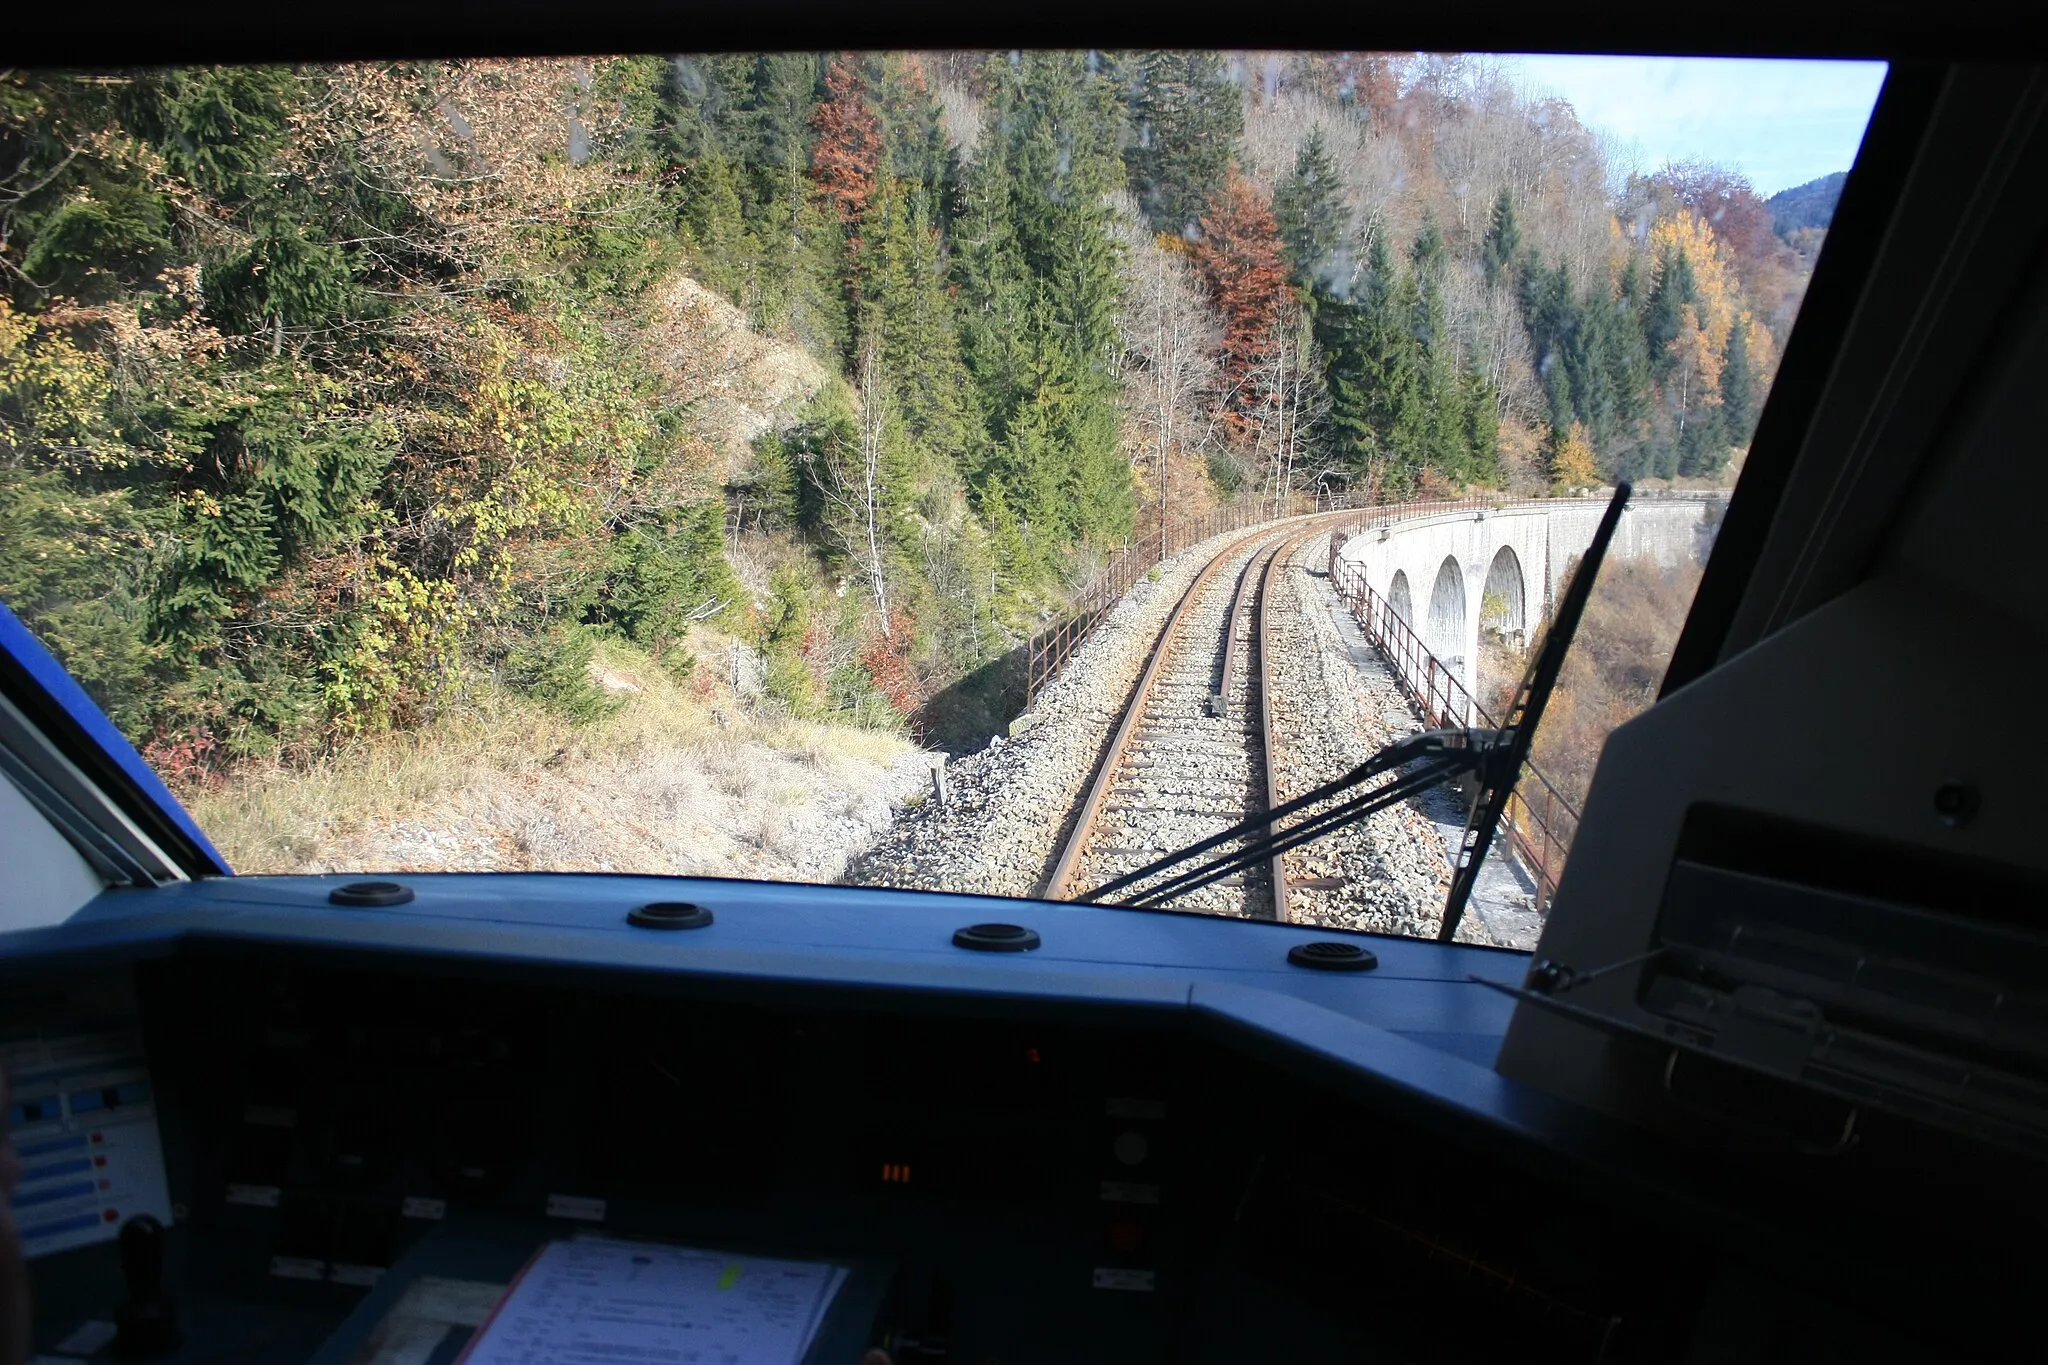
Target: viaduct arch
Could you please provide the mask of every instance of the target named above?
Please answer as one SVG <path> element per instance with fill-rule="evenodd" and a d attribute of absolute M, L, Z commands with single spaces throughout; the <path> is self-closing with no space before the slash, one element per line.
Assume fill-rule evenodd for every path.
<path fill-rule="evenodd" d="M 1454 674 L 1469 694 L 1474 696 L 1481 629 L 1493 630 L 1524 648 L 1547 618 L 1571 566 L 1590 544 L 1607 499 L 1587 497 L 1490 505 L 1389 508 L 1348 529 L 1333 556 L 1348 563 Z M 1650 558 L 1668 567 L 1703 560 L 1726 503 L 1725 496 L 1639 495 L 1627 507 L 1611 550 L 1613 559 Z"/>

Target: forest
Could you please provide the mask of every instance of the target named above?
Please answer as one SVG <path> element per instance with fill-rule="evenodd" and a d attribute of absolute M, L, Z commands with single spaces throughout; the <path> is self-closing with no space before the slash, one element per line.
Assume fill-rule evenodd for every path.
<path fill-rule="evenodd" d="M 1047 622 L 1108 552 L 1170 519 L 1236 500 L 1278 510 L 1314 496 L 1388 500 L 1469 490 L 1575 491 L 1620 478 L 1723 483 L 1738 466 L 1824 228 L 1779 235 L 1769 206 L 1734 172 L 1692 164 L 1626 175 L 1566 103 L 1527 98 L 1485 58 L 1347 54 L 1037 52 L 716 56 L 0 75 L 0 594 L 165 773 L 191 784 L 253 761 L 306 763 L 370 734 L 428 729 L 491 687 L 584 721 L 617 703 L 591 681 L 593 650 L 618 641 L 684 680 L 709 634 L 745 644 L 770 699 L 790 713 L 916 731 L 930 703 Z"/>

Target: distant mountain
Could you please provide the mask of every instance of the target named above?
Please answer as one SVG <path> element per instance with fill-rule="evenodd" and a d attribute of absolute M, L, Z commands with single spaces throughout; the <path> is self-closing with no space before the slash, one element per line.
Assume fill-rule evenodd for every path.
<path fill-rule="evenodd" d="M 1847 173 L 1836 172 L 1770 196 L 1766 202 L 1772 213 L 1774 229 L 1782 236 L 1807 227 L 1828 227 Z"/>

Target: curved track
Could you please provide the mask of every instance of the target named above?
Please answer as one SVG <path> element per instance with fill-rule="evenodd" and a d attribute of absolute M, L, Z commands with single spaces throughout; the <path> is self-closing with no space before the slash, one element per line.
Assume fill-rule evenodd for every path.
<path fill-rule="evenodd" d="M 1073 897 L 1272 807 L 1278 790 L 1269 716 L 1273 672 L 1266 643 L 1279 573 L 1302 542 L 1325 529 L 1330 516 L 1316 516 L 1242 536 L 1217 553 L 1192 582 L 1163 628 L 1077 813 L 1045 891 L 1059 900 Z M 1175 902 L 1175 909 L 1266 919 L 1288 918 L 1285 872 L 1278 861 L 1187 893 Z M 1139 896 L 1150 881 L 1126 889 L 1119 898 Z"/>

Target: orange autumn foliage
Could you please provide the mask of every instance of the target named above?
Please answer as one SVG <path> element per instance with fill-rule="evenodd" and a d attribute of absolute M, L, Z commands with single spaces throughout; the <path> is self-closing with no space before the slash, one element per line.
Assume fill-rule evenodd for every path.
<path fill-rule="evenodd" d="M 1226 390 L 1225 425 L 1239 435 L 1248 430 L 1264 396 L 1257 392 L 1256 373 L 1270 358 L 1279 337 L 1281 321 L 1291 297 L 1283 248 L 1268 197 L 1235 170 L 1200 222 L 1201 234 L 1188 253 L 1206 284 L 1222 321 L 1223 333 L 1219 367 Z"/>
<path fill-rule="evenodd" d="M 812 176 L 823 198 L 830 202 L 841 224 L 850 227 L 862 216 L 875 191 L 884 151 L 881 125 L 866 97 L 858 65 L 844 57 L 835 58 L 826 77 L 826 97 L 812 116 L 812 125 L 818 136 L 812 159 Z"/>

